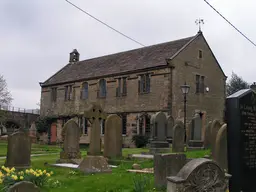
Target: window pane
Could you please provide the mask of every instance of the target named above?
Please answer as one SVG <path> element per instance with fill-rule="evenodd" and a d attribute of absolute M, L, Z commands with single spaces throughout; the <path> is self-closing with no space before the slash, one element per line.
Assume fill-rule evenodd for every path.
<path fill-rule="evenodd" d="M 84 83 L 83 88 L 82 98 L 84 99 L 88 99 L 88 83 Z"/>
<path fill-rule="evenodd" d="M 150 91 L 150 78 L 148 73 L 146 76 L 146 92 L 149 93 Z"/>
<path fill-rule="evenodd" d="M 205 80 L 204 76 L 201 76 L 201 93 L 204 93 L 205 86 L 204 83 L 204 78 Z"/>
<path fill-rule="evenodd" d="M 127 130 L 126 125 L 127 121 L 127 117 L 124 113 L 122 116 L 122 134 L 125 135 Z"/>
<path fill-rule="evenodd" d="M 198 75 L 196 75 L 196 93 L 199 93 L 200 89 L 200 76 Z"/>
<path fill-rule="evenodd" d="M 106 80 L 105 79 L 101 79 L 100 82 L 100 97 L 106 97 Z"/>
<path fill-rule="evenodd" d="M 127 94 L 127 83 L 126 78 L 123 78 L 123 93 L 122 91 L 123 95 L 125 95 Z"/>

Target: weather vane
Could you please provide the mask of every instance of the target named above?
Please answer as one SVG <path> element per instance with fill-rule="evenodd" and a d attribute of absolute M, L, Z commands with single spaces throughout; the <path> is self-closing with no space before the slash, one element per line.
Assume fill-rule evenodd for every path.
<path fill-rule="evenodd" d="M 204 20 L 199 18 L 199 20 L 198 18 L 195 22 L 198 26 L 199 24 L 199 31 L 201 31 L 201 23 L 203 25 L 204 24 Z"/>

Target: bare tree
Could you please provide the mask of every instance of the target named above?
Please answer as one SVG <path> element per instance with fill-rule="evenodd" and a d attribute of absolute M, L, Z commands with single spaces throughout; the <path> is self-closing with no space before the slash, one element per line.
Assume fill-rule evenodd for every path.
<path fill-rule="evenodd" d="M 13 99 L 10 92 L 9 92 L 6 81 L 2 75 L 0 75 L 0 107 L 7 106 L 10 104 Z M 5 121 L 6 117 L 6 111 L 1 110 L 1 107 L 0 110 L 0 127 L 3 126 L 3 122 Z"/>
<path fill-rule="evenodd" d="M 13 99 L 10 92 L 9 92 L 6 81 L 2 75 L 0 75 L 0 106 L 6 106 L 10 104 Z"/>

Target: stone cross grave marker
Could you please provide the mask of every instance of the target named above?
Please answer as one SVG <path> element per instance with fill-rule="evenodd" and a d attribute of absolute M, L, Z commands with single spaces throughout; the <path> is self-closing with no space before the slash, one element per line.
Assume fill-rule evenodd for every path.
<path fill-rule="evenodd" d="M 91 155 L 99 155 L 101 154 L 100 137 L 100 121 L 104 119 L 106 119 L 107 115 L 102 109 L 101 106 L 95 103 L 93 103 L 84 113 L 84 117 L 86 118 L 90 121 L 91 125 L 90 138 L 90 142 L 88 154 Z"/>
<path fill-rule="evenodd" d="M 230 192 L 252 192 L 256 191 L 255 183 L 256 179 L 256 94 L 253 90 L 249 89 L 245 89 L 237 92 L 230 96 L 226 100 L 226 109 L 227 131 L 228 153 L 228 172 L 232 175 L 230 183 Z"/>
<path fill-rule="evenodd" d="M 225 175 L 225 174 L 219 166 L 213 161 L 208 159 L 202 158 L 197 158 L 199 159 L 194 159 L 188 162 L 179 172 L 176 176 L 168 177 L 167 180 L 167 192 L 226 192 L 228 185 L 228 180 Z"/>
<path fill-rule="evenodd" d="M 212 121 L 210 121 L 207 125 L 205 129 L 205 131 L 204 136 L 205 134 L 204 139 L 204 146 L 207 150 L 208 149 L 210 148 L 211 138 L 211 129 Z"/>
<path fill-rule="evenodd" d="M 167 139 L 170 143 L 172 141 L 173 135 L 174 120 L 175 119 L 171 116 L 168 116 L 167 119 Z"/>
<path fill-rule="evenodd" d="M 210 143 L 212 156 L 213 158 L 215 155 L 215 150 L 216 140 L 217 134 L 220 128 L 221 128 L 221 124 L 219 120 L 214 120 L 211 125 L 211 145 Z"/>
<path fill-rule="evenodd" d="M 30 138 L 27 133 L 26 133 L 22 131 L 18 131 L 8 136 L 7 156 L 6 159 L 5 166 L 8 167 L 22 168 L 29 168 L 31 164 L 31 158 L 30 160 L 31 150 L 31 142 Z"/>
<path fill-rule="evenodd" d="M 105 122 L 104 144 L 104 156 L 110 158 L 122 157 L 122 120 L 118 115 L 114 114 L 108 116 Z"/>
<path fill-rule="evenodd" d="M 173 135 L 172 150 L 174 152 L 184 152 L 184 140 L 185 132 L 184 127 L 182 122 L 178 122 L 174 127 Z"/>
<path fill-rule="evenodd" d="M 40 191 L 38 187 L 33 184 L 32 182 L 22 181 L 17 183 L 16 183 L 9 188 L 8 191 L 9 192 L 38 192 Z"/>
<path fill-rule="evenodd" d="M 216 138 L 215 149 L 215 154 L 214 159 L 219 165 L 223 170 L 228 170 L 227 153 L 227 124 L 223 124 L 221 128 L 219 130 Z"/>
<path fill-rule="evenodd" d="M 64 138 L 64 144 L 63 142 L 64 147 L 62 152 L 60 154 L 60 161 L 66 160 L 77 159 L 81 159 L 81 154 L 79 144 L 80 139 L 81 135 L 81 130 L 75 120 L 71 119 L 65 123 L 62 132 L 62 138 Z"/>

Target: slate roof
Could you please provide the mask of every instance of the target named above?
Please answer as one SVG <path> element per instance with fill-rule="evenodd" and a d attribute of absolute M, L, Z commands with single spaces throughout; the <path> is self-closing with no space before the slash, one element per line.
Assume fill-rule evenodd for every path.
<path fill-rule="evenodd" d="M 117 74 L 149 68 L 159 67 L 167 65 L 166 59 L 171 59 L 177 55 L 184 48 L 200 34 L 197 35 L 173 41 L 154 45 L 132 50 L 109 55 L 99 57 L 68 64 L 43 83 L 41 85 L 42 87 L 46 86 L 78 81 L 83 80 L 97 78 L 104 76 L 112 75 Z"/>

